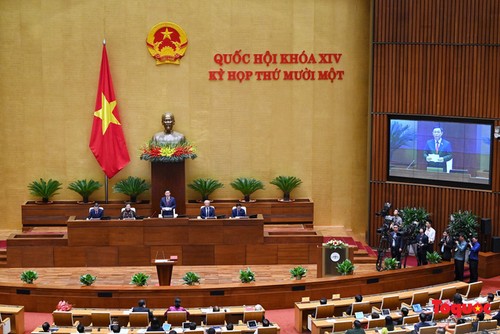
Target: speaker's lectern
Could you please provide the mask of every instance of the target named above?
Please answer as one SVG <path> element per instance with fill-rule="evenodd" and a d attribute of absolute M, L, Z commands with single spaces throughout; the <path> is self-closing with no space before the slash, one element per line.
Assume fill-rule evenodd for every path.
<path fill-rule="evenodd" d="M 157 259 L 153 260 L 153 264 L 156 266 L 159 283 L 160 286 L 170 286 L 172 274 L 173 266 L 177 261 L 177 259 L 175 258 L 171 258 L 169 259 Z"/>

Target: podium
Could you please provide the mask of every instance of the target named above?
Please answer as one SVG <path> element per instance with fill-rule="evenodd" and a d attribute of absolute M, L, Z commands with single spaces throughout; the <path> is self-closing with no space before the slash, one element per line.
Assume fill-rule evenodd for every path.
<path fill-rule="evenodd" d="M 175 197 L 177 206 L 176 213 L 185 214 L 186 210 L 186 196 L 185 173 L 185 165 L 184 160 L 180 162 L 174 162 L 170 163 L 156 162 L 151 162 L 151 205 L 152 211 L 151 216 L 157 216 L 160 209 L 160 201 L 166 190 L 170 190 L 173 197 Z"/>
<path fill-rule="evenodd" d="M 177 261 L 176 259 L 157 259 L 152 261 L 152 263 L 156 266 L 159 283 L 160 286 L 170 286 L 172 274 L 173 266 Z"/>
<path fill-rule="evenodd" d="M 318 262 L 317 269 L 317 277 L 338 276 L 342 274 L 337 271 L 337 265 L 348 259 L 352 261 L 352 256 L 351 251 L 349 247 L 343 248 L 338 248 L 332 249 L 328 246 L 321 246 L 321 258 Z"/>

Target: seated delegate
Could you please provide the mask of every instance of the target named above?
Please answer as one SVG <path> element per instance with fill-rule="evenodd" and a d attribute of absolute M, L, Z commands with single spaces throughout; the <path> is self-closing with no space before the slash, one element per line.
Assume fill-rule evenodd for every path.
<path fill-rule="evenodd" d="M 104 214 L 104 210 L 103 208 L 99 206 L 99 203 L 95 203 L 94 206 L 89 211 L 88 219 L 100 219 L 102 218 Z"/>
<path fill-rule="evenodd" d="M 239 203 L 238 202 L 233 210 L 232 208 L 232 217 L 234 218 L 236 217 L 247 216 L 245 209 L 243 209 L 241 204 Z"/>
<path fill-rule="evenodd" d="M 130 204 L 128 202 L 125 207 L 121 210 L 120 219 L 135 219 L 136 217 L 136 212 L 132 209 Z"/>
<path fill-rule="evenodd" d="M 215 218 L 215 209 L 214 207 L 210 205 L 210 201 L 209 200 L 205 200 L 204 202 L 204 206 L 201 207 L 200 212 L 200 216 L 202 219 Z"/>

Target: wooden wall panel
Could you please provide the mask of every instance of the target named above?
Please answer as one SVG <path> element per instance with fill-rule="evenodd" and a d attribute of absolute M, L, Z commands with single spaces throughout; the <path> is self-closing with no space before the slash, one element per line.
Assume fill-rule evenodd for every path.
<path fill-rule="evenodd" d="M 368 240 L 373 246 L 379 241 L 375 230 L 382 224 L 382 220 L 374 215 L 388 200 L 396 207 L 414 206 L 426 208 L 431 213 L 436 230 L 440 234 L 447 225 L 449 214 L 458 210 L 470 210 L 479 216 L 492 218 L 494 235 L 500 235 L 499 193 L 500 189 L 500 143 L 496 140 L 493 145 L 492 191 L 487 191 L 387 182 L 387 114 L 411 114 L 488 119 L 495 120 L 495 126 L 500 126 L 500 47 L 500 2 L 493 0 L 476 1 L 470 0 L 411 0 L 391 1 L 375 0 L 373 16 L 373 59 L 371 128 L 370 219 Z"/>

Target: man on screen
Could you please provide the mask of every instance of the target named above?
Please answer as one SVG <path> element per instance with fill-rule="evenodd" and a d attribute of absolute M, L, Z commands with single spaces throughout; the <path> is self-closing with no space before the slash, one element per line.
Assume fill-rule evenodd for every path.
<path fill-rule="evenodd" d="M 443 172 L 447 172 L 447 165 L 446 163 L 452 159 L 452 148 L 450 142 L 442 138 L 443 133 L 443 129 L 439 127 L 433 128 L 433 139 L 428 140 L 424 152 L 424 158 L 426 159 L 428 167 L 438 168 L 442 169 Z"/>

